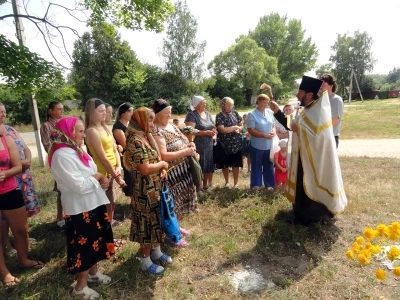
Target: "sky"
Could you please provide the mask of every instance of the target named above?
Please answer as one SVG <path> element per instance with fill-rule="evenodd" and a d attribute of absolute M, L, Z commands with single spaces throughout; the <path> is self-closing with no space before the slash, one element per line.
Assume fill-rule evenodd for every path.
<path fill-rule="evenodd" d="M 400 0 L 384 0 L 368 5 L 366 1 L 354 0 L 317 1 L 313 0 L 300 1 L 288 0 L 271 1 L 265 0 L 187 0 L 188 7 L 198 23 L 197 41 L 205 40 L 207 44 L 204 58 L 206 65 L 219 53 L 235 43 L 235 39 L 242 34 L 246 34 L 255 28 L 260 18 L 273 12 L 288 16 L 289 19 L 300 19 L 306 36 L 311 38 L 319 50 L 317 64 L 328 63 L 330 55 L 332 55 L 331 46 L 335 43 L 337 34 L 347 33 L 351 35 L 357 30 L 366 31 L 373 39 L 372 54 L 377 61 L 372 74 L 387 74 L 395 67 L 400 67 L 400 39 L 398 35 L 400 11 Z M 162 47 L 164 34 L 143 31 L 137 32 L 125 29 L 120 29 L 122 39 L 128 41 L 140 60 L 155 65 L 163 66 L 162 58 L 157 55 Z M 24 23 L 27 47 L 41 55 L 45 59 L 52 60 L 49 52 L 34 26 L 25 20 Z M 66 24 L 77 29 L 81 35 L 88 28 L 71 18 L 64 12 L 53 10 L 53 18 L 59 25 Z M 15 35 L 15 26 L 11 18 L 4 22 L 0 20 L 0 33 L 17 42 Z M 43 16 L 43 4 L 47 0 L 31 0 L 27 10 Z M 70 33 L 66 33 L 65 38 L 68 50 L 71 54 L 76 36 Z M 12 12 L 11 4 L 0 5 L 0 15 Z M 63 65 L 70 66 L 70 61 L 56 50 L 58 59 Z M 72 0 L 64 1 L 58 0 L 64 4 L 75 2 Z M 313 75 L 312 71 L 307 75 Z M 59 39 L 55 42 L 60 43 Z"/>

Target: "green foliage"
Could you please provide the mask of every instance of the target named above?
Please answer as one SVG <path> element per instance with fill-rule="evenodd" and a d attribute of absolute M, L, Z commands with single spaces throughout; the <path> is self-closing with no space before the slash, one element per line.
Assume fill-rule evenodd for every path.
<path fill-rule="evenodd" d="M 203 76 L 204 63 L 203 59 L 204 51 L 206 44 L 205 40 L 199 43 L 196 40 L 197 29 L 198 25 L 196 20 L 188 8 L 186 1 L 178 1 L 175 5 L 175 11 L 167 21 L 167 29 L 166 36 L 163 40 L 163 47 L 161 51 L 161 56 L 163 57 L 166 71 L 180 77 L 185 80 L 189 80 L 199 84 Z"/>
<path fill-rule="evenodd" d="M 371 49 L 373 42 L 372 38 L 365 32 L 356 31 L 353 36 L 349 36 L 347 33 L 343 34 L 337 34 L 337 38 L 334 45 L 330 48 L 335 52 L 330 58 L 330 60 L 335 66 L 334 71 L 339 86 L 339 90 L 343 91 L 345 86 L 349 85 L 350 81 L 351 68 L 353 67 L 354 71 L 359 83 L 361 83 L 366 73 L 372 71 L 376 61 L 373 57 Z"/>
<path fill-rule="evenodd" d="M 303 74 L 312 69 L 315 65 L 317 59 L 318 51 L 316 46 L 312 41 L 310 37 L 305 38 L 305 30 L 303 30 L 301 21 L 296 19 L 290 19 L 286 16 L 281 16 L 277 13 L 271 13 L 271 14 L 261 17 L 257 26 L 249 35 L 255 40 L 260 47 L 264 48 L 267 54 L 277 59 L 277 64 L 279 76 L 283 86 L 278 86 L 273 89 L 276 98 L 285 93 L 291 92 L 295 80 L 301 78 Z"/>
<path fill-rule="evenodd" d="M 328 73 L 334 75 L 333 70 L 333 64 L 331 63 L 327 63 L 318 66 L 315 72 L 317 77 L 318 78 L 319 78 L 324 74 Z"/>
<path fill-rule="evenodd" d="M 379 91 L 379 94 L 378 95 L 379 99 L 387 99 L 389 98 L 388 94 L 388 90 L 382 90 L 384 91 Z"/>
<path fill-rule="evenodd" d="M 163 31 L 164 27 L 164 23 L 168 17 L 174 10 L 173 4 L 168 0 L 129 0 L 125 1 L 119 0 L 112 1 L 98 0 L 84 0 L 82 4 L 92 12 L 89 23 L 93 28 L 105 22 L 109 22 L 118 27 L 124 27 L 129 29 L 138 30 L 144 29 L 159 32 Z"/>
<path fill-rule="evenodd" d="M 29 94 L 17 89 L 15 89 L 6 85 L 0 85 L 0 100 L 5 105 L 7 112 L 7 122 L 14 125 L 19 124 L 32 124 L 32 119 L 31 112 L 28 100 Z M 74 97 L 76 92 L 74 88 L 65 84 L 64 86 L 55 88 L 46 88 L 38 89 L 35 94 L 35 98 L 37 102 L 40 119 L 44 122 L 46 119 L 46 112 L 48 104 L 52 101 L 55 100 L 62 102 L 68 99 L 75 99 Z"/>
<path fill-rule="evenodd" d="M 264 49 L 258 46 L 254 40 L 246 36 L 241 36 L 237 41 L 237 43 L 231 46 L 225 51 L 223 51 L 218 55 L 209 63 L 208 67 L 211 72 L 217 75 L 221 75 L 236 83 L 241 86 L 243 91 L 246 91 L 246 101 L 248 105 L 250 105 L 253 92 L 258 91 L 260 84 L 266 82 L 275 87 L 279 87 L 281 83 L 278 76 L 277 63 L 275 58 L 267 55 Z"/>
<path fill-rule="evenodd" d="M 18 45 L 9 40 L 3 35 L 0 34 L 0 75 L 4 76 L 5 81 L 8 85 L 25 92 L 46 87 L 60 87 L 63 83 L 63 78 L 60 69 L 52 63 L 45 60 L 35 53 L 30 51 L 26 47 Z"/>
<path fill-rule="evenodd" d="M 146 73 L 144 67 L 137 58 L 135 53 L 126 41 L 121 41 L 121 36 L 113 27 L 107 24 L 103 24 L 100 26 L 93 28 L 91 33 L 85 32 L 74 44 L 71 78 L 73 84 L 82 99 L 82 105 L 85 105 L 86 101 L 93 97 L 98 97 L 114 106 L 117 106 L 124 102 L 129 102 L 137 105 L 142 85 L 146 78 Z"/>
<path fill-rule="evenodd" d="M 159 67 L 151 65 L 145 65 L 144 68 L 147 75 L 145 81 L 143 82 L 141 96 L 141 105 L 148 106 L 156 99 L 162 98 L 170 102 L 174 107 L 173 109 L 174 113 L 186 113 L 188 108 L 185 101 L 189 101 L 189 97 L 184 98 L 185 94 L 186 86 L 186 81 L 180 77 L 171 73 L 163 72 Z"/>
<path fill-rule="evenodd" d="M 237 83 L 232 81 L 221 75 L 217 74 L 215 77 L 215 85 L 207 89 L 206 90 L 211 97 L 221 99 L 227 96 L 231 97 L 235 102 L 236 107 L 246 105 L 243 91 Z M 209 104 L 206 105 L 209 106 Z"/>
<path fill-rule="evenodd" d="M 365 75 L 361 83 L 360 84 L 360 88 L 362 93 L 366 92 L 370 92 L 376 90 L 376 86 L 373 77 L 369 75 Z"/>
<path fill-rule="evenodd" d="M 171 105 L 173 108 L 173 113 L 176 114 L 186 114 L 189 110 L 191 99 L 190 97 L 186 96 L 182 96 L 179 98 L 172 98 L 168 99 L 168 101 Z"/>
<path fill-rule="evenodd" d="M 387 82 L 390 83 L 395 83 L 399 81 L 400 81 L 400 68 L 392 68 L 394 69 L 390 71 L 387 77 Z"/>

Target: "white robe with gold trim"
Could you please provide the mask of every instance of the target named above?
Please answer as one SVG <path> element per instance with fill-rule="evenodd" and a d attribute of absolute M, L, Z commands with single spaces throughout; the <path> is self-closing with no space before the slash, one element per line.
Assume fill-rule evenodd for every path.
<path fill-rule="evenodd" d="M 344 190 L 339 161 L 334 137 L 332 127 L 332 122 L 331 111 L 328 93 L 325 91 L 319 99 L 315 101 L 300 112 L 298 133 L 293 133 L 291 141 L 291 159 L 288 180 L 285 191 L 285 196 L 293 203 L 295 203 L 297 171 L 299 161 L 298 157 L 300 154 L 304 173 L 303 180 L 303 185 L 306 195 L 312 200 L 323 204 L 331 213 L 335 214 L 342 213 L 347 204 L 347 198 Z"/>

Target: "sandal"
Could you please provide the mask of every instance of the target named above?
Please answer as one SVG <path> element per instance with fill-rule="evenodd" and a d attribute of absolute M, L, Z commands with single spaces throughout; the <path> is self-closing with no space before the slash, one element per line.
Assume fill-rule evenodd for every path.
<path fill-rule="evenodd" d="M 20 265 L 21 268 L 26 269 L 42 269 L 45 265 L 44 263 L 38 260 L 37 260 L 34 262 L 36 263 L 30 266 L 26 266 Z"/>
<path fill-rule="evenodd" d="M 111 281 L 111 277 L 110 277 L 99 272 L 93 275 L 89 274 L 88 275 L 87 282 L 93 283 L 104 284 L 109 284 Z"/>
<path fill-rule="evenodd" d="M 187 230 L 181 227 L 179 227 L 179 230 L 180 234 L 186 237 L 190 235 L 190 231 Z"/>
<path fill-rule="evenodd" d="M 146 271 L 151 275 L 153 275 L 158 276 L 163 274 L 164 270 L 164 268 L 163 267 L 153 263 L 147 269 L 143 267 L 140 268 L 144 271 Z M 157 269 L 159 269 L 158 273 L 157 270 Z"/>
<path fill-rule="evenodd" d="M 11 288 L 16 286 L 20 281 L 17 277 L 13 277 L 13 280 L 9 281 L 3 281 L 3 285 L 7 288 Z"/>
<path fill-rule="evenodd" d="M 152 257 L 151 258 L 154 262 L 158 262 L 162 264 L 171 264 L 173 262 L 171 257 L 165 254 L 163 254 L 158 258 L 156 259 Z"/>
<path fill-rule="evenodd" d="M 72 293 L 73 295 L 83 297 L 80 299 L 87 299 L 91 300 L 92 299 L 96 299 L 100 297 L 100 294 L 96 292 L 96 291 L 92 289 L 87 286 L 85 286 L 82 290 L 78 291 L 74 288 Z"/>
<path fill-rule="evenodd" d="M 165 240 L 165 242 L 176 247 L 179 247 L 184 248 L 188 246 L 188 243 L 184 240 L 182 238 L 179 242 L 175 242 L 170 239 L 171 238 L 166 237 Z"/>

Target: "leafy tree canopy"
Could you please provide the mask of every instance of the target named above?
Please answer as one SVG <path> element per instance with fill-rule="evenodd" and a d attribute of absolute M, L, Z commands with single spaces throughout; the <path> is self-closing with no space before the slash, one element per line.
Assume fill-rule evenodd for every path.
<path fill-rule="evenodd" d="M 258 24 L 254 30 L 248 34 L 254 39 L 260 47 L 264 48 L 267 54 L 277 59 L 278 74 L 283 86 L 279 89 L 275 89 L 275 96 L 277 97 L 281 94 L 286 93 L 291 91 L 296 79 L 301 78 L 303 74 L 312 69 L 315 65 L 318 54 L 317 46 L 312 41 L 310 37 L 305 38 L 305 31 L 302 27 L 301 21 L 297 19 L 290 19 L 286 16 L 281 16 L 277 13 L 271 13 L 271 14 L 261 17 Z"/>
<path fill-rule="evenodd" d="M 241 36 L 237 41 L 237 43 L 231 46 L 225 51 L 223 51 L 218 55 L 209 63 L 208 67 L 211 72 L 217 75 L 221 75 L 233 82 L 236 82 L 246 94 L 246 101 L 249 106 L 251 103 L 251 97 L 255 91 L 258 91 L 260 84 L 266 82 L 274 87 L 280 87 L 281 82 L 278 75 L 277 64 L 276 58 L 269 56 L 261 46 L 260 48 L 253 39 L 247 36 Z"/>
<path fill-rule="evenodd" d="M 315 72 L 317 77 L 318 78 L 319 78 L 324 74 L 328 73 L 334 75 L 333 71 L 333 67 L 334 68 L 332 63 L 327 63 L 318 66 Z"/>
<path fill-rule="evenodd" d="M 7 112 L 7 123 L 12 125 L 19 124 L 31 124 L 32 122 L 31 114 L 29 113 L 30 109 L 29 102 L 27 101 L 28 95 L 25 91 L 18 89 L 12 87 L 4 84 L 0 84 L 0 96 L 1 102 L 5 105 Z M 40 119 L 44 122 L 46 119 L 46 109 L 49 103 L 54 100 L 60 101 L 62 102 L 67 99 L 71 100 L 75 99 L 75 89 L 68 85 L 63 85 L 58 87 L 51 87 L 40 88 L 36 90 L 35 95 L 37 102 Z"/>
<path fill-rule="evenodd" d="M 199 43 L 196 40 L 197 29 L 198 25 L 196 20 L 188 8 L 186 1 L 178 1 L 175 5 L 175 13 L 173 13 L 167 21 L 167 29 L 166 36 L 163 40 L 163 47 L 160 53 L 164 60 L 166 71 L 180 77 L 185 80 L 189 80 L 198 83 L 201 81 L 204 69 L 204 63 L 203 58 L 206 44 L 205 40 Z"/>
<path fill-rule="evenodd" d="M 135 53 L 126 41 L 122 41 L 119 33 L 115 30 L 113 26 L 107 24 L 103 24 L 93 28 L 92 32 L 87 32 L 74 43 L 73 58 L 71 77 L 73 84 L 80 95 L 82 99 L 82 105 L 85 105 L 86 101 L 93 97 L 98 97 L 114 106 L 117 106 L 124 102 L 135 103 L 138 98 L 142 85 L 146 78 L 146 74 L 143 66 L 137 58 Z"/>
<path fill-rule="evenodd" d="M 92 27 L 101 24 L 106 20 L 117 26 L 135 30 L 152 30 L 158 32 L 163 31 L 165 19 L 174 11 L 174 7 L 170 0 L 119 0 L 111 1 L 99 0 L 65 1 L 61 4 L 46 0 L 41 3 L 45 6 L 43 15 L 38 16 L 36 6 L 30 4 L 30 0 L 23 0 L 18 17 L 35 25 L 38 30 L 38 35 L 42 36 L 48 50 L 58 65 L 65 68 L 57 59 L 53 52 L 53 46 L 60 43 L 59 51 L 65 55 L 70 56 L 63 35 L 66 29 L 78 36 L 78 32 L 67 23 L 62 24 L 61 18 L 54 18 L 55 9 L 59 15 L 60 11 L 81 22 L 88 22 Z M 3 36 L 0 36 L 0 75 L 5 76 L 7 83 L 15 87 L 23 88 L 40 88 L 47 85 L 56 84 L 60 77 L 59 69 L 36 54 L 31 52 L 26 48 L 20 47 Z M 0 14 L 0 21 L 14 18 L 14 13 Z M 0 5 L 11 5 L 9 1 L 0 0 Z M 85 13 L 88 9 L 91 13 L 87 19 Z"/>
<path fill-rule="evenodd" d="M 355 31 L 353 37 L 347 33 L 343 34 L 337 34 L 337 38 L 334 44 L 331 48 L 334 52 L 329 59 L 334 65 L 334 69 L 333 71 L 336 76 L 337 81 L 339 85 L 339 89 L 343 90 L 345 86 L 349 85 L 350 81 L 351 68 L 353 68 L 359 84 L 361 85 L 367 72 L 371 72 L 376 62 L 373 56 L 371 49 L 373 42 L 372 37 L 369 36 L 367 32 Z"/>
<path fill-rule="evenodd" d="M 84 0 L 83 5 L 92 12 L 89 22 L 92 27 L 105 22 L 110 22 L 117 27 L 124 27 L 129 29 L 138 30 L 144 29 L 159 32 L 163 31 L 164 27 L 164 23 L 170 14 L 174 11 L 174 7 L 170 0 L 117 0 L 113 1 L 97 0 Z"/>
<path fill-rule="evenodd" d="M 63 85 L 63 79 L 60 68 L 56 66 L 52 63 L 45 60 L 35 53 L 30 51 L 27 47 L 20 46 L 7 39 L 4 35 L 0 35 L 0 75 L 4 76 L 4 79 L 7 84 L 14 88 L 27 91 L 40 89 L 46 87 L 57 87 Z"/>
<path fill-rule="evenodd" d="M 397 83 L 395 82 L 400 81 L 400 68 L 392 68 L 394 69 L 390 71 L 387 77 L 387 82 L 390 83 Z"/>

